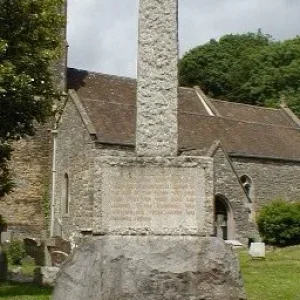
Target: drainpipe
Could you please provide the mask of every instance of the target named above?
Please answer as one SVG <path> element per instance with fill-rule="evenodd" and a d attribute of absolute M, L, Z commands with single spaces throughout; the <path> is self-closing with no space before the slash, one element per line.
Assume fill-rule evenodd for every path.
<path fill-rule="evenodd" d="M 53 139 L 53 147 L 52 166 L 52 182 L 51 201 L 51 209 L 50 228 L 50 237 L 53 237 L 54 233 L 54 229 L 55 211 L 55 198 L 56 178 L 56 140 L 57 134 L 56 123 L 55 126 L 53 130 L 52 129 Z"/>

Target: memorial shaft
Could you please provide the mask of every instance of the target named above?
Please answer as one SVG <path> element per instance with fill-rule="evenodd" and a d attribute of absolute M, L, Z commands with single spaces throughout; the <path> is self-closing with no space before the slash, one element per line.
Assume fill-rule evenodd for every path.
<path fill-rule="evenodd" d="M 178 84 L 178 72 L 177 68 L 178 60 L 178 0 L 140 0 L 139 21 L 139 33 L 137 83 L 137 110 L 136 151 L 138 156 L 176 156 L 178 148 L 178 133 L 177 118 L 178 96 L 177 92 Z"/>

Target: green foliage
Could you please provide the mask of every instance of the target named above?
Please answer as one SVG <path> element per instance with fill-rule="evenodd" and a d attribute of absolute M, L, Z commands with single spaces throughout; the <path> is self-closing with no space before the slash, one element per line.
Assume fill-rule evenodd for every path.
<path fill-rule="evenodd" d="M 24 243 L 22 240 L 14 240 L 14 241 L 7 243 L 4 247 L 4 251 L 6 252 L 8 260 L 9 263 L 13 265 L 17 265 L 21 263 L 22 258 L 24 258 L 26 254 Z"/>
<path fill-rule="evenodd" d="M 180 83 L 187 86 L 199 85 L 205 93 L 217 98 L 237 102 L 275 107 L 279 105 L 281 96 L 285 96 L 287 104 L 300 116 L 300 37 L 281 42 L 272 40 L 271 36 L 263 34 L 260 30 L 256 33 L 228 35 L 223 36 L 219 41 L 212 40 L 205 45 L 194 48 L 184 55 L 179 65 Z"/>
<path fill-rule="evenodd" d="M 11 152 L 12 150 L 9 144 L 1 144 L 0 142 L 0 197 L 4 196 L 7 193 L 12 189 L 13 185 L 13 183 L 10 175 L 8 166 L 8 162 L 11 156 Z"/>
<path fill-rule="evenodd" d="M 64 26 L 64 17 L 59 13 L 64 0 L 0 0 L 0 115 L 0 197 L 9 191 L 11 187 L 7 166 L 9 142 L 27 135 L 34 135 L 34 124 L 45 122 L 51 113 L 53 101 L 59 99 L 60 93 L 55 87 L 52 71 L 53 63 L 61 55 L 61 30 Z"/>
<path fill-rule="evenodd" d="M 259 212 L 257 218 L 257 223 L 259 231 L 263 238 L 265 242 L 269 244 L 281 246 L 294 245 L 300 244 L 300 202 L 291 203 L 281 200 L 277 200 L 263 207 Z"/>

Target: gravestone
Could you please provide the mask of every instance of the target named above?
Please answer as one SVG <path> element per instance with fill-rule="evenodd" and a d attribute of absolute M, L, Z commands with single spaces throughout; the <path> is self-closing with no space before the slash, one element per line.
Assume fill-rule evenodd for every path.
<path fill-rule="evenodd" d="M 13 232 L 7 231 L 2 231 L 1 233 L 1 237 L 0 244 L 2 244 L 10 242 L 13 240 Z"/>
<path fill-rule="evenodd" d="M 249 254 L 250 254 L 252 258 L 265 258 L 265 243 L 261 242 L 252 242 L 250 245 Z"/>
<path fill-rule="evenodd" d="M 213 232 L 213 163 L 211 158 L 178 156 L 177 94 L 178 32 L 178 0 L 140 0 L 139 23 L 139 46 L 137 92 L 136 156 L 103 156 L 95 159 L 96 179 L 95 186 L 102 186 L 95 192 L 94 203 L 94 220 L 93 237 L 87 238 L 70 256 L 61 268 L 53 296 L 54 300 L 153 300 L 183 300 L 187 299 L 200 300 L 237 300 L 246 299 L 239 271 L 238 261 L 231 248 L 220 239 L 209 237 Z"/>

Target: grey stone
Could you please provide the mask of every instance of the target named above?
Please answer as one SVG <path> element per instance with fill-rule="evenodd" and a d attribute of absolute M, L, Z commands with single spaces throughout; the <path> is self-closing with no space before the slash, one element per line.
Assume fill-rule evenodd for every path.
<path fill-rule="evenodd" d="M 18 266 L 14 268 L 11 270 L 12 273 L 17 274 L 21 274 L 22 272 L 22 266 Z"/>
<path fill-rule="evenodd" d="M 67 253 L 60 251 L 52 251 L 51 254 L 51 258 L 53 266 L 58 266 L 58 267 L 67 259 L 68 255 Z"/>
<path fill-rule="evenodd" d="M 39 267 L 35 268 L 34 273 L 34 283 L 41 285 L 48 286 L 54 286 L 56 282 L 56 278 L 58 273 L 60 269 L 59 267 L 52 267 L 47 266 L 43 267 Z"/>
<path fill-rule="evenodd" d="M 197 165 L 191 166 L 186 162 L 184 156 L 180 159 L 174 158 L 165 158 L 161 161 L 156 158 L 140 158 L 134 163 L 124 164 L 128 163 L 128 159 L 123 157 L 117 158 L 105 156 L 105 160 L 116 162 L 115 166 L 103 163 L 102 158 L 96 159 L 95 167 L 103 172 L 95 179 L 95 186 L 102 187 L 95 194 L 94 200 L 95 206 L 94 213 L 95 227 L 92 232 L 99 234 L 108 233 L 127 235 L 133 234 L 171 234 L 180 235 L 187 234 L 207 236 L 213 233 L 213 179 L 212 160 L 201 157 L 190 157 Z"/>
<path fill-rule="evenodd" d="M 246 299 L 240 274 L 238 261 L 231 248 L 222 241 L 216 238 L 205 238 L 181 236 L 103 236 L 96 238 L 92 238 L 79 246 L 64 264 L 59 274 L 53 297 L 54 300 L 127 300 L 131 299 L 148 300 L 152 299 L 159 300 L 175 299 L 180 300 L 190 299 L 197 300 L 236 300 Z"/>
<path fill-rule="evenodd" d="M 13 239 L 13 232 L 9 231 L 4 231 L 0 233 L 1 235 L 1 239 L 0 244 L 7 243 L 7 242 L 11 242 Z"/>
<path fill-rule="evenodd" d="M 140 0 L 139 29 L 139 53 L 137 77 L 137 117 L 136 140 L 136 150 L 138 156 L 176 156 L 178 148 L 177 117 L 177 98 L 178 94 L 177 90 L 178 84 L 177 72 L 178 56 L 177 9 L 178 0 L 166 0 L 162 1 L 152 0 Z"/>
<path fill-rule="evenodd" d="M 265 243 L 259 242 L 255 242 L 250 244 L 249 254 L 250 254 L 252 258 L 265 258 Z"/>
<path fill-rule="evenodd" d="M 236 240 L 225 240 L 225 243 L 232 246 L 234 248 L 241 248 L 246 246 L 240 242 Z"/>

